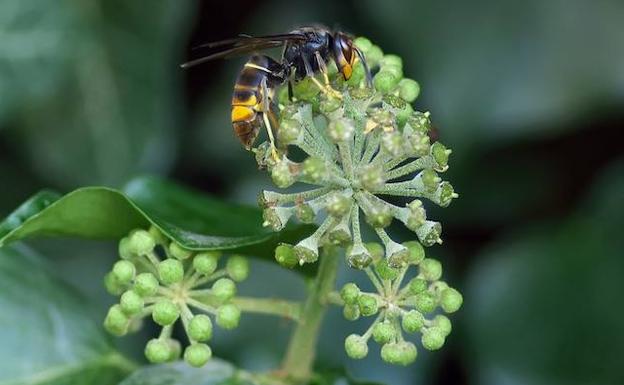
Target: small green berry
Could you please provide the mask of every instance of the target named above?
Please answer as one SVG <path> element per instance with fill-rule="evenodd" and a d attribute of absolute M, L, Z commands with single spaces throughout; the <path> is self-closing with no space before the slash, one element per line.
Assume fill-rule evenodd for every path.
<path fill-rule="evenodd" d="M 112 295 L 121 295 L 125 290 L 127 285 L 124 285 L 119 282 L 116 277 L 111 271 L 105 275 L 104 280 L 104 285 L 108 293 Z"/>
<path fill-rule="evenodd" d="M 372 336 L 375 341 L 381 345 L 386 344 L 394 340 L 397 335 L 397 331 L 395 325 L 391 322 L 387 320 L 377 323 L 374 327 Z"/>
<path fill-rule="evenodd" d="M 184 360 L 190 365 L 194 367 L 200 367 L 207 363 L 212 356 L 212 352 L 209 346 L 205 344 L 201 343 L 197 343 L 189 346 L 185 349 L 184 356 Z"/>
<path fill-rule="evenodd" d="M 224 302 L 232 298 L 236 293 L 236 285 L 231 279 L 227 278 L 221 278 L 215 282 L 212 286 L 212 293 L 219 301 Z"/>
<path fill-rule="evenodd" d="M 400 81 L 398 86 L 399 88 L 399 96 L 404 100 L 409 103 L 413 102 L 418 96 L 420 92 L 420 85 L 414 80 L 405 78 Z"/>
<path fill-rule="evenodd" d="M 169 241 L 168 239 L 156 226 L 152 225 L 149 229 L 148 231 L 150 235 L 156 244 L 159 244 L 164 245 Z"/>
<path fill-rule="evenodd" d="M 201 252 L 196 255 L 193 260 L 193 266 L 195 270 L 202 274 L 207 276 L 212 274 L 216 271 L 218 264 L 218 254 L 214 252 Z"/>
<path fill-rule="evenodd" d="M 152 363 L 163 363 L 169 361 L 172 355 L 172 350 L 170 344 L 166 340 L 162 339 L 151 339 L 147 344 L 144 352 L 147 359 Z"/>
<path fill-rule="evenodd" d="M 422 292 L 426 290 L 428 286 L 428 282 L 423 279 L 419 278 L 413 278 L 409 283 L 409 289 L 410 293 L 414 295 Z"/>
<path fill-rule="evenodd" d="M 134 291 L 138 294 L 142 296 L 152 296 L 157 292 L 159 285 L 157 278 L 151 273 L 142 273 L 136 276 L 134 284 Z"/>
<path fill-rule="evenodd" d="M 221 306 L 217 309 L 217 313 L 216 320 L 217 325 L 224 329 L 233 329 L 237 327 L 239 323 L 241 315 L 240 309 L 234 305 L 230 304 L 225 305 Z"/>
<path fill-rule="evenodd" d="M 350 321 L 354 321 L 358 319 L 360 316 L 360 310 L 358 305 L 356 304 L 350 305 L 352 304 L 346 304 L 343 308 L 343 314 L 344 318 Z"/>
<path fill-rule="evenodd" d="M 130 259 L 136 256 L 132 252 L 132 251 L 130 247 L 130 241 L 128 237 L 123 237 L 120 241 L 118 245 L 118 252 L 119 256 L 123 259 Z"/>
<path fill-rule="evenodd" d="M 345 340 L 345 350 L 348 356 L 353 359 L 361 359 L 367 356 L 368 352 L 368 348 L 366 339 L 359 335 L 355 334 L 350 334 Z"/>
<path fill-rule="evenodd" d="M 420 263 L 424 259 L 425 255 L 424 248 L 419 242 L 415 241 L 409 241 L 402 244 L 409 249 L 409 255 L 408 262 L 415 265 Z"/>
<path fill-rule="evenodd" d="M 113 267 L 112 272 L 118 283 L 122 285 L 129 284 L 134 277 L 136 272 L 136 269 L 133 263 L 125 260 L 120 260 L 115 263 Z"/>
<path fill-rule="evenodd" d="M 156 244 L 155 240 L 149 232 L 141 229 L 138 229 L 131 232 L 129 236 L 129 240 L 128 247 L 129 251 L 134 255 L 145 255 L 152 252 Z"/>
<path fill-rule="evenodd" d="M 436 315 L 432 321 L 433 326 L 439 329 L 444 335 L 444 336 L 448 336 L 451 332 L 452 330 L 452 326 L 451 322 L 448 317 L 445 316 L 440 314 L 441 315 Z"/>
<path fill-rule="evenodd" d="M 298 259 L 294 252 L 293 247 L 287 244 L 281 244 L 275 248 L 275 258 L 278 263 L 282 266 L 288 268 L 292 268 L 297 265 Z"/>
<path fill-rule="evenodd" d="M 199 314 L 194 316 L 191 320 L 188 327 L 189 337 L 193 340 L 201 342 L 208 341 L 212 336 L 212 332 L 213 328 L 211 319 L 207 315 L 203 314 Z"/>
<path fill-rule="evenodd" d="M 185 260 L 191 257 L 192 253 L 192 251 L 183 248 L 182 246 L 175 242 L 171 242 L 168 249 L 170 256 L 179 260 Z"/>
<path fill-rule="evenodd" d="M 441 292 L 440 300 L 440 304 L 443 310 L 447 313 L 452 313 L 457 311 L 461 306 L 463 302 L 463 298 L 460 292 L 455 289 L 449 287 L 445 289 Z"/>
<path fill-rule="evenodd" d="M 368 52 L 373 45 L 371 41 L 368 39 L 364 37 L 357 37 L 354 41 L 355 46 L 357 47 L 365 54 Z"/>
<path fill-rule="evenodd" d="M 432 327 L 424 330 L 422 336 L 421 341 L 424 348 L 431 351 L 440 349 L 444 345 L 445 341 L 445 334 L 443 330 L 437 327 Z"/>
<path fill-rule="evenodd" d="M 437 260 L 429 258 L 423 260 L 420 264 L 420 273 L 426 280 L 431 281 L 436 281 L 441 277 L 442 273 L 442 267 L 441 263 Z"/>
<path fill-rule="evenodd" d="M 120 300 L 120 305 L 125 314 L 129 315 L 133 315 L 139 313 L 143 309 L 144 305 L 144 301 L 142 297 L 138 295 L 134 290 L 128 290 L 121 295 Z"/>
<path fill-rule="evenodd" d="M 357 302 L 360 295 L 360 290 L 358 286 L 354 283 L 346 283 L 341 290 L 340 295 L 343 300 L 346 304 L 354 304 Z"/>
<path fill-rule="evenodd" d="M 164 284 L 169 285 L 180 282 L 182 281 L 184 274 L 184 268 L 181 262 L 176 259 L 169 258 L 160 262 L 158 266 L 158 272 L 161 280 Z"/>
<path fill-rule="evenodd" d="M 387 259 L 385 258 L 378 261 L 375 265 L 375 269 L 380 278 L 386 280 L 394 280 L 398 275 L 398 271 L 389 265 Z"/>
<path fill-rule="evenodd" d="M 406 341 L 400 341 L 402 342 L 390 343 L 386 344 L 382 346 L 381 353 L 382 360 L 388 363 L 395 365 L 400 365 L 405 366 L 410 364 L 415 361 L 417 354 L 417 350 L 414 344 Z"/>
<path fill-rule="evenodd" d="M 359 296 L 357 303 L 360 309 L 361 314 L 364 316 L 370 316 L 376 314 L 378 311 L 378 303 L 376 298 L 370 295 L 363 294 Z"/>
<path fill-rule="evenodd" d="M 380 64 L 382 67 L 387 66 L 396 66 L 401 67 L 403 66 L 403 62 L 401 58 L 397 55 L 391 54 L 387 54 L 382 58 Z"/>
<path fill-rule="evenodd" d="M 397 75 L 399 75 L 396 72 L 384 69 L 383 69 L 374 76 L 373 80 L 373 84 L 376 90 L 380 92 L 385 94 L 391 92 L 395 88 L 398 83 L 400 79 Z"/>
<path fill-rule="evenodd" d="M 169 358 L 167 361 L 175 361 L 179 359 L 181 354 L 181 345 L 179 341 L 171 338 L 170 338 L 166 340 L 167 344 L 168 344 L 170 353 Z"/>
<path fill-rule="evenodd" d="M 153 309 L 152 316 L 153 320 L 158 324 L 162 326 L 167 326 L 173 324 L 178 318 L 180 313 L 178 307 L 171 301 L 166 299 L 162 299 L 155 304 Z"/>
<path fill-rule="evenodd" d="M 234 281 L 239 282 L 244 281 L 248 277 L 249 273 L 249 263 L 247 259 L 241 256 L 236 255 L 229 258 L 227 262 L 226 269 L 228 274 Z"/>
<path fill-rule="evenodd" d="M 404 330 L 408 333 L 413 333 L 419 331 L 424 325 L 425 320 L 423 315 L 419 312 L 415 310 L 412 310 L 402 315 L 402 326 Z"/>
<path fill-rule="evenodd" d="M 128 330 L 129 323 L 129 319 L 123 311 L 120 305 L 113 305 L 109 310 L 105 318 L 104 322 L 104 326 L 107 331 L 112 334 L 116 336 L 122 336 L 126 334 Z"/>
<path fill-rule="evenodd" d="M 413 298 L 414 307 L 422 313 L 429 313 L 435 310 L 437 304 L 436 300 L 432 294 L 426 291 L 415 295 Z"/>
<path fill-rule="evenodd" d="M 366 243 L 365 246 L 371 255 L 374 261 L 378 261 L 384 258 L 385 252 L 383 247 L 381 244 L 373 242 L 369 242 L 371 243 Z"/>
<path fill-rule="evenodd" d="M 371 68 L 378 66 L 383 57 L 383 53 L 380 47 L 375 45 L 372 45 L 368 50 L 365 55 L 367 63 L 368 63 Z"/>

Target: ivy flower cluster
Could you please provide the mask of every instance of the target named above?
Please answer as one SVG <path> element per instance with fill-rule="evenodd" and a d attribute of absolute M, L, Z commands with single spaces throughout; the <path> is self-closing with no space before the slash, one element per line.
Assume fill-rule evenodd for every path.
<path fill-rule="evenodd" d="M 104 322 L 105 327 L 112 335 L 121 336 L 138 329 L 144 318 L 151 316 L 153 322 L 162 327 L 159 337 L 149 341 L 145 348 L 145 355 L 150 362 L 161 363 L 178 359 L 182 354 L 182 345 L 171 336 L 175 323 L 180 319 L 189 344 L 183 351 L 183 359 L 194 367 L 202 366 L 211 358 L 212 352 L 208 344 L 213 334 L 213 321 L 224 330 L 238 327 L 241 311 L 232 301 L 237 291 L 236 283 L 247 279 L 250 266 L 245 258 L 231 255 L 225 262 L 225 266 L 219 266 L 223 261 L 219 252 L 193 252 L 185 249 L 162 235 L 155 227 L 148 230 L 136 229 L 119 242 L 119 259 L 105 278 L 105 286 L 111 294 L 120 296 L 119 302 L 110 308 Z"/>
<path fill-rule="evenodd" d="M 373 266 L 364 268 L 376 292 L 364 292 L 354 283 L 346 283 L 339 293 L 333 293 L 334 302 L 343 305 L 343 316 L 349 320 L 355 320 L 361 317 L 377 316 L 364 334 L 350 334 L 345 340 L 345 349 L 348 356 L 354 359 L 362 359 L 368 355 L 368 343 L 371 338 L 381 346 L 381 357 L 383 361 L 396 365 L 408 365 L 417 358 L 417 349 L 415 344 L 404 339 L 403 331 L 408 334 L 420 333 L 422 346 L 428 350 L 436 350 L 442 347 L 452 328 L 450 320 L 443 314 L 435 313 L 440 309 L 446 313 L 453 313 L 459 309 L 463 301 L 462 294 L 441 280 L 442 270 L 440 262 L 434 259 L 426 258 L 423 247 L 415 240 L 403 244 L 409 251 L 408 264 L 397 269 L 390 266 L 383 255 L 383 248 L 377 242 L 365 245 L 374 258 Z M 418 268 L 418 274 L 404 284 L 410 265 Z"/>

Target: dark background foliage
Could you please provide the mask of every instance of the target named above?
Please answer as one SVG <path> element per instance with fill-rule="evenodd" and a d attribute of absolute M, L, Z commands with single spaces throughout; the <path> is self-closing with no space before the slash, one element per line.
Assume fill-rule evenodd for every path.
<path fill-rule="evenodd" d="M 231 201 L 253 203 L 257 192 L 270 183 L 232 135 L 228 119 L 231 87 L 242 60 L 220 61 L 182 72 L 177 65 L 187 59 L 191 46 L 243 33 L 260 34 L 282 32 L 303 23 L 320 22 L 369 37 L 387 52 L 403 56 L 406 75 L 419 81 L 423 89 L 415 107 L 431 112 L 442 141 L 454 150 L 448 176 L 461 196 L 450 208 L 430 213 L 444 223 L 444 245 L 430 249 L 430 254 L 443 260 L 447 280 L 463 291 L 466 305 L 454 318 L 454 330 L 442 352 L 421 351 L 417 364 L 400 369 L 380 363 L 375 350 L 364 362 L 349 361 L 337 346 L 347 333 L 363 326 L 343 321 L 336 310 L 327 318 L 318 362 L 325 367 L 346 365 L 354 375 L 393 384 L 623 384 L 624 330 L 621 295 L 624 291 L 624 243 L 620 232 L 624 223 L 624 22 L 624 3 L 618 0 L 440 1 L 280 1 L 121 1 L 41 2 L 29 0 L 3 2 L 0 9 L 0 216 L 8 213 L 29 195 L 46 186 L 65 192 L 82 185 L 120 186 L 135 175 L 150 173 L 164 176 Z M 113 299 L 106 297 L 99 280 L 114 258 L 114 244 L 56 240 L 33 244 L 54 261 L 53 268 L 79 289 L 93 306 L 92 317 L 99 318 Z M 286 321 L 249 317 L 238 331 L 217 336 L 214 351 L 246 367 L 265 369 L 277 364 L 289 329 Z M 240 289 L 249 292 L 301 294 L 304 285 L 295 276 L 266 263 L 256 263 L 251 281 Z M 117 342 L 138 358 L 146 336 Z M 276 331 L 278 337 L 267 340 L 265 330 Z M 354 274 L 344 271 L 341 280 Z"/>

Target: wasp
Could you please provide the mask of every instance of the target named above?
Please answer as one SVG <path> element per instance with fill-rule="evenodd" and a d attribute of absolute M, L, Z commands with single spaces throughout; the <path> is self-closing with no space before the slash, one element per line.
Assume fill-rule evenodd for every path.
<path fill-rule="evenodd" d="M 346 81 L 351 77 L 356 60 L 360 60 L 364 67 L 368 85 L 371 86 L 371 75 L 363 54 L 354 44 L 352 36 L 344 32 L 330 30 L 323 26 L 307 26 L 294 29 L 288 33 L 255 37 L 244 35 L 230 39 L 204 44 L 198 47 L 216 50 L 215 52 L 183 64 L 183 68 L 194 66 L 214 59 L 234 57 L 250 53 L 254 53 L 244 65 L 237 78 L 232 98 L 231 120 L 235 134 L 247 150 L 251 149 L 263 124 L 267 130 L 273 157 L 278 159 L 274 137 L 278 127 L 278 109 L 274 98 L 276 89 L 288 82 L 288 94 L 291 101 L 293 97 L 293 83 L 308 77 L 325 93 L 339 98 L 343 96 L 332 88 L 329 81 L 327 65 L 332 60 Z M 265 55 L 256 54 L 260 50 L 284 47 L 279 61 Z M 317 80 L 315 74 L 323 74 L 324 84 Z"/>

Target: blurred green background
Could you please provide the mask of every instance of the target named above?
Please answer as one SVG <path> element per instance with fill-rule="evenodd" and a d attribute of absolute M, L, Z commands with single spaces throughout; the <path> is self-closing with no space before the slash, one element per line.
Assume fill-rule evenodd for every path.
<path fill-rule="evenodd" d="M 624 2 L 619 0 L 435 1 L 230 1 L 226 2 L 89 0 L 45 2 L 26 0 L 0 2 L 0 216 L 4 216 L 28 196 L 46 186 L 65 192 L 82 185 L 120 186 L 136 174 L 156 173 L 231 201 L 254 203 L 256 193 L 270 182 L 233 136 L 229 122 L 229 102 L 234 79 L 244 59 L 214 62 L 183 72 L 177 65 L 188 59 L 191 46 L 244 33 L 263 34 L 283 32 L 304 23 L 319 22 L 368 37 L 388 52 L 403 56 L 406 75 L 419 81 L 423 90 L 415 108 L 430 111 L 442 142 L 454 149 L 448 177 L 462 197 L 447 209 L 429 211 L 444 225 L 444 245 L 430 249 L 430 255 L 443 260 L 447 281 L 464 292 L 465 306 L 453 319 L 454 330 L 443 350 L 432 353 L 421 350 L 417 364 L 406 368 L 387 367 L 374 353 L 361 363 L 347 360 L 337 341 L 364 326 L 344 321 L 336 308 L 327 318 L 318 363 L 326 367 L 346 365 L 355 376 L 392 384 L 624 384 L 624 236 L 624 14 Z M 99 280 L 115 257 L 115 244 L 59 240 L 34 242 L 90 301 L 94 318 L 99 319 L 113 299 L 105 294 Z M 248 368 L 268 369 L 278 363 L 290 328 L 285 320 L 248 317 L 237 331 L 216 336 L 214 351 Z M 241 285 L 242 293 L 302 295 L 303 283 L 294 275 L 269 264 L 256 263 L 251 281 Z M 116 342 L 139 358 L 146 336 Z M 267 341 L 266 330 L 275 330 L 278 336 Z M 356 275 L 344 270 L 341 282 Z"/>

